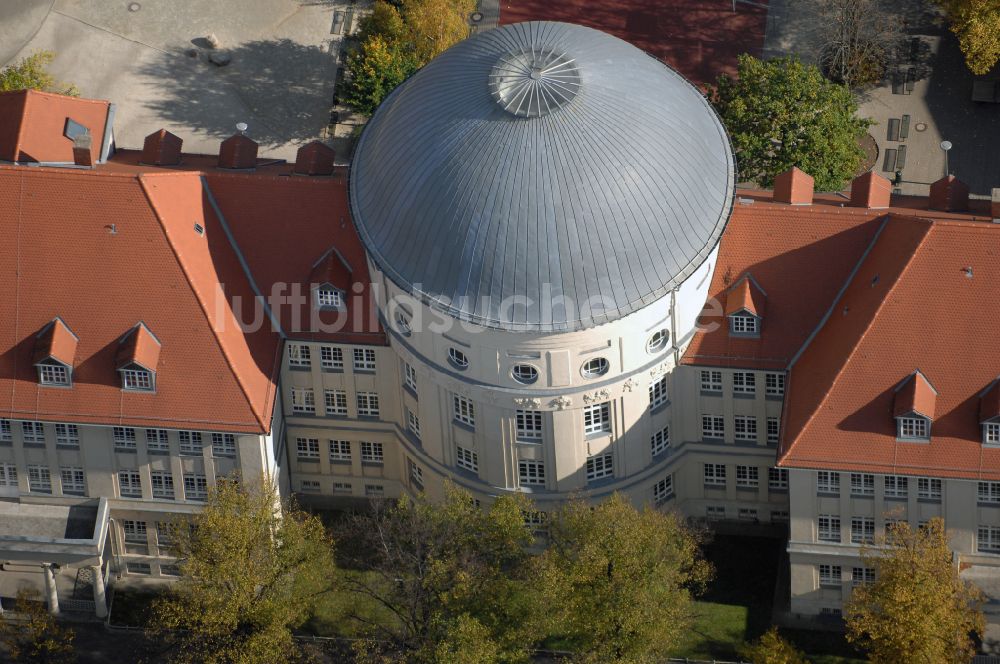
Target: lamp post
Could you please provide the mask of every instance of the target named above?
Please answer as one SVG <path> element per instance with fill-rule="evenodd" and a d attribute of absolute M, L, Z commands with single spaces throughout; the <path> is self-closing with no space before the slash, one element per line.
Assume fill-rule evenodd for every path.
<path fill-rule="evenodd" d="M 948 152 L 952 147 L 952 142 L 945 140 L 940 143 L 940 146 L 944 153 L 944 176 L 947 177 L 950 173 L 948 166 Z"/>

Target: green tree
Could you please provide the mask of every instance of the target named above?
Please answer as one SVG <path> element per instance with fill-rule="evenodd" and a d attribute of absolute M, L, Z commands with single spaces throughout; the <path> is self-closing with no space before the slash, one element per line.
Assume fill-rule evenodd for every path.
<path fill-rule="evenodd" d="M 824 78 L 818 68 L 788 57 L 762 61 L 748 55 L 740 55 L 737 78 L 721 75 L 712 93 L 712 101 L 729 133 L 735 152 L 741 179 L 753 181 L 764 187 L 772 187 L 775 176 L 796 166 L 813 177 L 817 191 L 838 191 L 854 174 L 865 156 L 858 142 L 866 133 L 872 121 L 858 117 L 856 100 L 845 86 L 831 82 Z"/>
<path fill-rule="evenodd" d="M 13 91 L 25 89 L 32 89 L 57 93 L 72 96 L 79 96 L 79 91 L 71 84 L 60 83 L 46 70 L 56 56 L 51 51 L 38 51 L 7 67 L 0 69 L 0 92 Z"/>
<path fill-rule="evenodd" d="M 444 662 L 525 662 L 530 646 L 541 638 L 533 612 L 535 606 L 524 588 L 531 534 L 524 524 L 523 512 L 528 503 L 521 497 L 500 497 L 486 511 L 477 506 L 469 494 L 449 484 L 443 501 L 434 502 L 423 496 L 373 504 L 369 512 L 355 516 L 339 531 L 341 539 L 351 542 L 351 550 L 341 554 L 348 562 L 344 587 L 359 596 L 359 607 L 373 600 L 391 616 L 390 621 L 355 612 L 350 617 L 369 626 L 372 641 L 359 645 L 364 662 L 406 662 L 412 664 Z"/>
<path fill-rule="evenodd" d="M 702 590 L 712 574 L 709 564 L 701 558 L 698 534 L 688 529 L 677 515 L 650 508 L 636 509 L 618 493 L 597 506 L 580 500 L 571 500 L 550 516 L 550 545 L 537 560 L 537 574 L 534 586 L 544 598 L 544 603 L 553 619 L 555 633 L 565 639 L 581 661 L 608 663 L 652 662 L 665 658 L 693 622 L 693 596 Z"/>
<path fill-rule="evenodd" d="M 951 26 L 951 30 L 957 37 L 968 68 L 973 73 L 979 75 L 987 74 L 994 66 L 1000 58 L 1000 0 L 938 0 L 940 5 L 945 11 Z"/>
<path fill-rule="evenodd" d="M 365 42 L 368 38 L 377 35 L 389 42 L 397 42 L 404 37 L 406 28 L 398 8 L 382 0 L 376 0 L 373 6 L 372 13 L 365 17 L 360 24 L 359 37 L 361 42 Z"/>
<path fill-rule="evenodd" d="M 981 610 L 983 595 L 974 585 L 961 579 L 949 548 L 943 520 L 935 517 L 926 526 L 914 530 L 905 522 L 899 522 L 871 548 L 862 550 L 862 562 L 875 570 L 875 581 L 870 585 L 857 587 L 845 608 L 848 641 L 862 645 L 870 652 L 870 661 L 876 664 L 907 662 L 918 664 L 965 664 L 976 653 L 971 635 L 983 633 L 984 619 Z"/>
<path fill-rule="evenodd" d="M 407 38 L 413 49 L 414 55 L 421 66 L 469 35 L 469 17 L 476 7 L 476 0 L 403 0 L 403 15 L 407 30 Z"/>
<path fill-rule="evenodd" d="M 40 598 L 38 592 L 32 589 L 22 589 L 17 592 L 13 613 L 19 618 L 15 619 L 11 614 L 0 614 L 0 643 L 6 647 L 11 661 L 41 664 L 68 664 L 76 660 L 73 644 L 74 634 L 73 630 L 61 626 L 49 612 Z"/>
<path fill-rule="evenodd" d="M 153 605 L 152 631 L 171 643 L 173 662 L 204 662 L 209 664 L 290 662 L 297 656 L 290 630 L 308 619 L 318 598 L 329 590 L 334 579 L 333 544 L 319 519 L 280 501 L 274 484 L 264 477 L 255 482 L 223 481 L 212 491 L 203 510 L 188 521 L 175 521 L 169 528 L 173 551 L 178 558 L 181 577 L 168 593 Z"/>
<path fill-rule="evenodd" d="M 776 627 L 772 626 L 768 631 L 763 634 L 759 640 L 746 646 L 740 651 L 740 655 L 752 664 L 808 664 L 804 655 L 791 644 L 780 636 Z"/>
<path fill-rule="evenodd" d="M 398 42 L 392 42 L 375 33 L 363 42 L 359 50 L 349 56 L 347 66 L 349 77 L 344 96 L 345 102 L 360 113 L 370 115 L 391 91 L 415 71 L 417 65 L 412 56 L 404 52 Z"/>

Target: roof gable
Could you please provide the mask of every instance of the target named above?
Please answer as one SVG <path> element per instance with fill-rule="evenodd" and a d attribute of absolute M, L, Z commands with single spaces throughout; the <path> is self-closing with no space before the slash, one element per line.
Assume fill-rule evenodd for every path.
<path fill-rule="evenodd" d="M 137 365 L 151 372 L 156 372 L 161 348 L 160 342 L 141 320 L 134 328 L 125 334 L 120 343 L 115 364 L 119 370 L 131 365 Z"/>
<path fill-rule="evenodd" d="M 751 314 L 759 318 L 763 317 L 766 301 L 766 294 L 748 273 L 742 277 L 727 293 L 725 313 L 728 316 L 743 312 Z"/>
<path fill-rule="evenodd" d="M 917 369 L 897 387 L 894 402 L 894 417 L 903 417 L 915 414 L 922 416 L 930 420 L 934 420 L 935 407 L 937 392 L 921 372 Z"/>
<path fill-rule="evenodd" d="M 33 90 L 0 93 L 0 128 L 0 147 L 0 161 L 32 162 L 73 163 L 73 139 L 66 136 L 67 122 L 71 120 L 85 128 L 91 136 L 90 152 L 92 162 L 97 163 L 101 159 L 111 104 L 106 101 L 84 99 Z"/>
<path fill-rule="evenodd" d="M 35 364 L 51 359 L 56 361 L 68 367 L 73 367 L 77 347 L 79 340 L 61 318 L 57 317 L 46 325 L 36 337 L 34 354 L 33 359 Z"/>

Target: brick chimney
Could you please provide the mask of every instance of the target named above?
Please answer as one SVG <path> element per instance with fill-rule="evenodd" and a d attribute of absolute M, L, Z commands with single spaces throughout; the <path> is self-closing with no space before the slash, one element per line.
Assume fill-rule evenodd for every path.
<path fill-rule="evenodd" d="M 257 158 L 258 144 L 247 136 L 241 133 L 237 133 L 223 141 L 220 147 L 218 167 L 229 169 L 251 169 L 256 166 Z"/>
<path fill-rule="evenodd" d="M 797 167 L 793 167 L 788 171 L 784 172 L 775 177 L 773 198 L 774 202 L 781 202 L 794 205 L 807 205 L 813 202 L 814 179 Z"/>
<path fill-rule="evenodd" d="M 850 206 L 869 208 L 886 208 L 890 206 L 891 186 L 890 181 L 870 171 L 853 179 L 851 185 Z"/>
<path fill-rule="evenodd" d="M 72 152 L 74 160 L 74 164 L 91 168 L 95 165 L 92 152 L 92 138 L 89 132 L 78 134 L 73 140 L 73 145 Z"/>
<path fill-rule="evenodd" d="M 929 208 L 934 210 L 951 211 L 965 210 L 968 208 L 969 192 L 968 186 L 959 180 L 953 175 L 949 175 L 938 180 L 930 185 Z"/>
<path fill-rule="evenodd" d="M 300 175 L 319 176 L 327 176 L 332 175 L 334 169 L 335 151 L 331 148 L 319 141 L 312 141 L 298 150 L 293 172 Z"/>
<path fill-rule="evenodd" d="M 162 166 L 179 165 L 183 140 L 164 129 L 160 130 L 149 135 L 145 139 L 140 163 Z"/>

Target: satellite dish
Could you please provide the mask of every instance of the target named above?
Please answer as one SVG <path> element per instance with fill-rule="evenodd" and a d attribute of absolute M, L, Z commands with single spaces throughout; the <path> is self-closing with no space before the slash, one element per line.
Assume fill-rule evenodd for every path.
<path fill-rule="evenodd" d="M 236 124 L 236 128 L 238 132 L 242 134 L 246 132 L 248 128 L 248 124 L 244 122 L 240 122 Z"/>
<path fill-rule="evenodd" d="M 949 141 L 945 140 L 940 143 L 940 146 L 942 150 L 947 151 L 951 149 L 953 144 Z"/>

